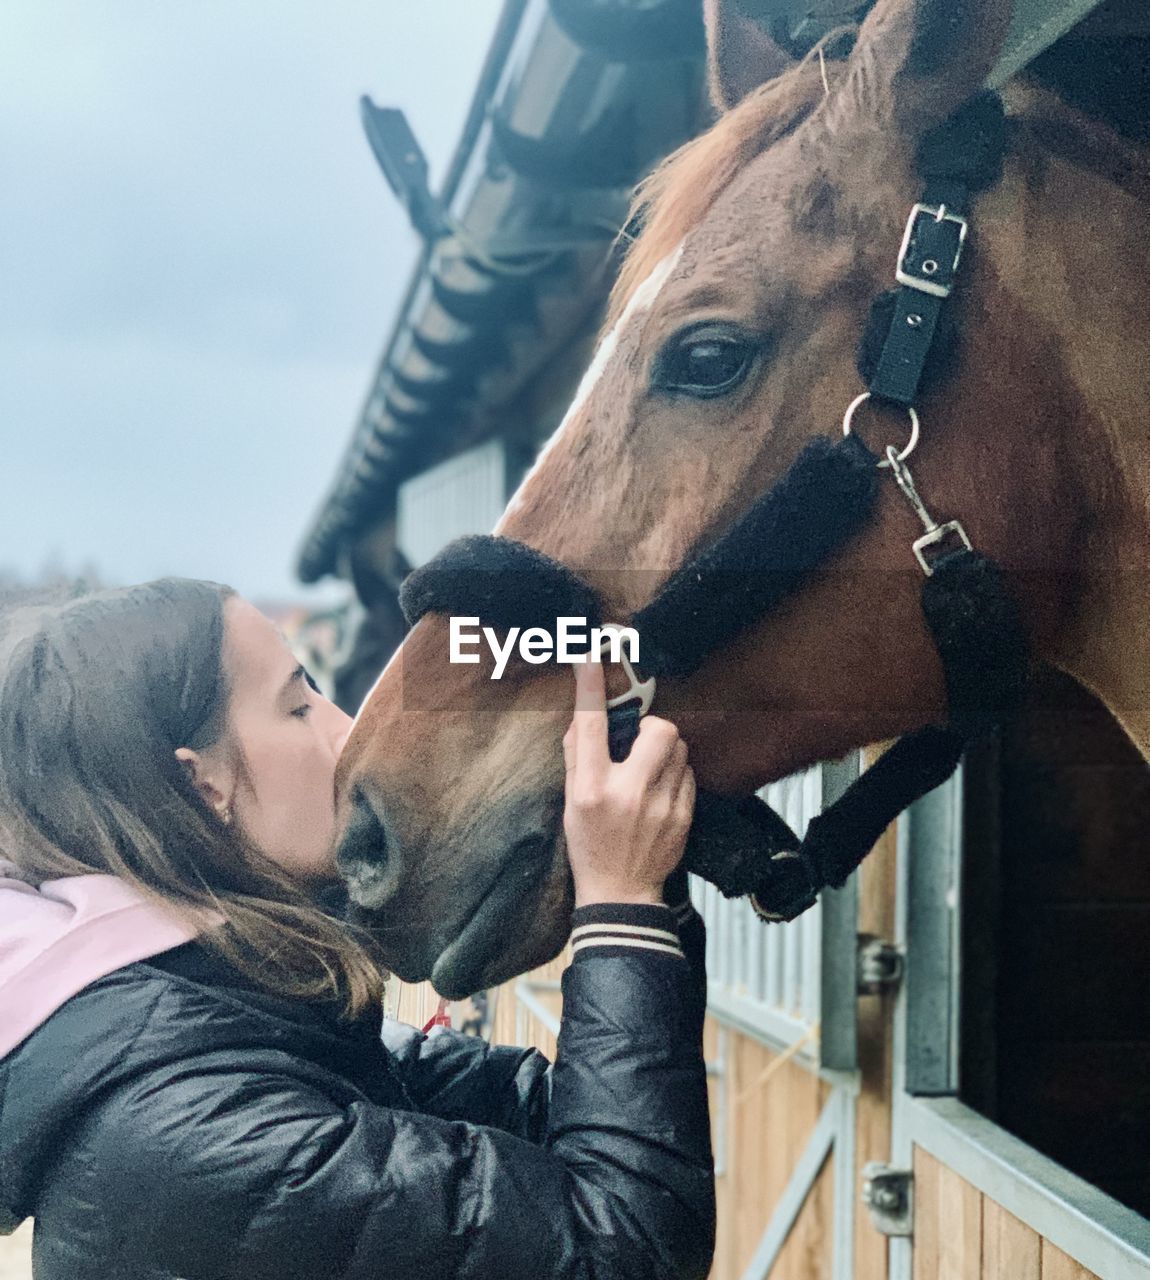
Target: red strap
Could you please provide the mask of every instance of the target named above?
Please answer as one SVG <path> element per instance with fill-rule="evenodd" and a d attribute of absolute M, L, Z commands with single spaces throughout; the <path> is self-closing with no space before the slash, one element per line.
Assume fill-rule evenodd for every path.
<path fill-rule="evenodd" d="M 445 998 L 440 998 L 436 1012 L 423 1028 L 423 1033 L 427 1035 L 435 1026 L 442 1026 L 451 1027 L 451 1020 L 447 1011 L 449 1001 Z"/>

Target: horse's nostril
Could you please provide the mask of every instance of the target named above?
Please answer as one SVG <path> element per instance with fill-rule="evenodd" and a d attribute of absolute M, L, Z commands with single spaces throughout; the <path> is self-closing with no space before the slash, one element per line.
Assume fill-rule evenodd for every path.
<path fill-rule="evenodd" d="M 377 909 L 393 893 L 397 878 L 394 858 L 390 857 L 384 826 L 371 803 L 358 788 L 353 795 L 349 819 L 336 850 L 336 866 L 347 884 L 350 897 L 360 908 Z"/>

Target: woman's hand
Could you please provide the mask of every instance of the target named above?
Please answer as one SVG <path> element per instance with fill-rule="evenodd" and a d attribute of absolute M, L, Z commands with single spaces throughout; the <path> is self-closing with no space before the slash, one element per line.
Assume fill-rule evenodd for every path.
<path fill-rule="evenodd" d="M 576 690 L 574 718 L 563 740 L 566 775 L 564 824 L 578 907 L 600 902 L 662 902 L 663 883 L 681 860 L 694 809 L 696 780 L 687 762 L 687 748 L 672 722 L 648 715 L 641 720 L 637 739 L 627 759 L 615 764 L 609 756 L 603 663 L 589 662 L 575 665 Z"/>

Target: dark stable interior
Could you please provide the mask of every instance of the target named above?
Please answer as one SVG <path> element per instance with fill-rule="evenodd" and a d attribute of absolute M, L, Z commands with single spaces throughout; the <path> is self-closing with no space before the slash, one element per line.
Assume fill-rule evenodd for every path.
<path fill-rule="evenodd" d="M 1029 702 L 995 738 L 974 751 L 969 759 L 964 860 L 961 1095 L 965 1101 L 1067 1168 L 1144 1215 L 1150 1215 L 1150 881 L 1150 770 L 1105 708 L 1068 677 L 1046 670 L 1036 680 Z"/>

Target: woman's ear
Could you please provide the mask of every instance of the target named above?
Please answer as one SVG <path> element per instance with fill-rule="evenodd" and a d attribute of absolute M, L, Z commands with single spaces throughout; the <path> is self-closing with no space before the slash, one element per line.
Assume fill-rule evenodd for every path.
<path fill-rule="evenodd" d="M 174 753 L 192 784 L 205 802 L 226 826 L 232 823 L 232 802 L 234 787 L 221 765 L 214 761 L 210 762 L 205 755 L 189 748 L 179 747 Z"/>
<path fill-rule="evenodd" d="M 780 75 L 793 64 L 793 59 L 740 7 L 739 0 L 704 0 L 704 19 L 706 31 L 708 74 L 711 100 L 716 110 L 721 113 L 729 110 L 755 89 Z"/>

